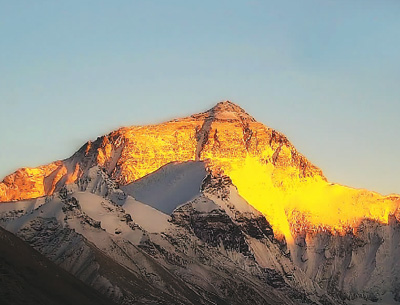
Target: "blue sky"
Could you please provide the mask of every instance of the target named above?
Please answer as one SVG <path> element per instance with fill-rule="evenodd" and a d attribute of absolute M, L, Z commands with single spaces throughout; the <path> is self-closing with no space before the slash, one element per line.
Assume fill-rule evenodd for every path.
<path fill-rule="evenodd" d="M 295 146 L 323 171 L 331 181 L 385 193 L 400 192 L 400 120 L 400 1 L 341 0 L 245 1 L 42 1 L 0 0 L 0 142 L 0 176 L 4 176 L 22 166 L 34 166 L 69 157 L 85 142 L 121 126 L 154 123 L 206 110 L 219 101 L 228 99 L 238 104 L 260 121 L 286 134 Z"/>

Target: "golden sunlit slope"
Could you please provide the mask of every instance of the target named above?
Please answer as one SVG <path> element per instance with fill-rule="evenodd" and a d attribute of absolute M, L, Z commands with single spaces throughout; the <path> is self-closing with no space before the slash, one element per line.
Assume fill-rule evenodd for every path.
<path fill-rule="evenodd" d="M 351 188 L 328 182 L 320 176 L 301 177 L 291 173 L 292 168 L 278 172 L 271 164 L 266 164 L 257 156 L 248 155 L 245 161 L 236 165 L 228 174 L 238 188 L 239 192 L 248 202 L 265 215 L 276 233 L 285 235 L 287 241 L 293 241 L 292 237 L 301 232 L 312 233 L 323 231 L 328 231 L 332 233 L 344 234 L 349 232 L 356 233 L 357 227 L 363 219 L 369 219 L 384 223 L 388 223 L 389 214 L 398 216 L 399 196 L 383 196 L 377 193 L 365 190 Z"/>
<path fill-rule="evenodd" d="M 396 212 L 399 197 L 384 197 L 378 194 L 363 190 L 356 190 L 327 182 L 320 169 L 313 165 L 295 149 L 284 135 L 258 122 L 237 105 L 227 101 L 218 104 L 206 112 L 156 125 L 126 127 L 118 130 L 85 145 L 71 158 L 34 169 L 22 169 L 4 179 L 0 186 L 0 201 L 18 200 L 37 197 L 50 194 L 66 183 L 74 182 L 89 168 L 94 165 L 99 165 L 121 184 L 127 184 L 156 170 L 167 163 L 174 161 L 207 160 L 208 167 L 214 174 L 224 174 L 230 177 L 241 195 L 251 204 L 265 215 L 272 225 L 276 233 L 284 234 L 289 241 L 292 233 L 305 228 L 312 231 L 325 230 L 344 232 L 366 217 L 387 223 L 387 216 Z"/>

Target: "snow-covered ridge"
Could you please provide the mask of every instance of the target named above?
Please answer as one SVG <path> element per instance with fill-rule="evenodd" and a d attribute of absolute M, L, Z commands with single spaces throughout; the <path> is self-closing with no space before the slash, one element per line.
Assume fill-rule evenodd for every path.
<path fill-rule="evenodd" d="M 174 163 L 129 186 L 133 190 L 163 190 L 156 194 L 158 209 L 135 198 L 120 188 L 102 168 L 94 167 L 75 184 L 70 185 L 52 196 L 34 200 L 0 205 L 0 219 L 3 227 L 19 236 L 58 265 L 120 304 L 128 302 L 175 304 L 355 304 L 361 300 L 384 300 L 385 304 L 396 304 L 400 289 L 397 275 L 400 271 L 397 262 L 400 239 L 400 227 L 395 217 L 385 226 L 372 222 L 364 222 L 359 236 L 333 236 L 327 233 L 313 236 L 299 236 L 292 246 L 275 239 L 271 227 L 263 215 L 248 204 L 238 193 L 236 188 L 228 178 L 209 175 L 204 179 L 204 165 L 199 162 L 190 162 L 186 164 Z M 181 189 L 196 180 L 196 192 L 189 192 L 192 198 L 184 203 L 179 195 Z M 163 203 L 169 208 L 175 207 L 171 213 L 162 213 Z M 170 197 L 177 189 L 179 193 Z"/>

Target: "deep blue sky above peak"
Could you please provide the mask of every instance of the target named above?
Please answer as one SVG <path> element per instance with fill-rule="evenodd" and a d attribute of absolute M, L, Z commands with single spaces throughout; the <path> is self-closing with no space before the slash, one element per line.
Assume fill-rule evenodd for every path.
<path fill-rule="evenodd" d="M 22 166 L 36 166 L 69 157 L 85 142 L 121 126 L 155 123 L 204 111 L 222 100 L 230 100 L 239 105 L 259 121 L 286 134 L 295 146 L 312 162 L 321 168 L 329 180 L 356 187 L 366 188 L 384 193 L 400 192 L 400 144 L 399 140 L 400 122 L 400 0 L 355 0 L 211 1 L 74 1 L 12 1 L 0 0 L 0 142 L 0 176 L 4 176 Z"/>

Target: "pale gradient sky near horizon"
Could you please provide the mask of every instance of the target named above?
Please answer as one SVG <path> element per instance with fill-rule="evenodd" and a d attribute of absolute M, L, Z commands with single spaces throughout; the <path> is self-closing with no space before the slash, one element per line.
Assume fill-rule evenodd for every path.
<path fill-rule="evenodd" d="M 347 0 L 217 1 L 94 1 L 82 0 L 56 1 L 0 0 L 0 144 L 0 177 L 4 176 L 23 166 L 36 166 L 69 157 L 84 143 L 121 126 L 156 123 L 206 110 L 221 100 L 232 100 L 261 122 L 286 134 L 291 142 L 312 162 L 321 168 L 330 181 L 360 188 L 366 188 L 383 193 L 400 193 L 400 120 L 400 0 Z"/>

